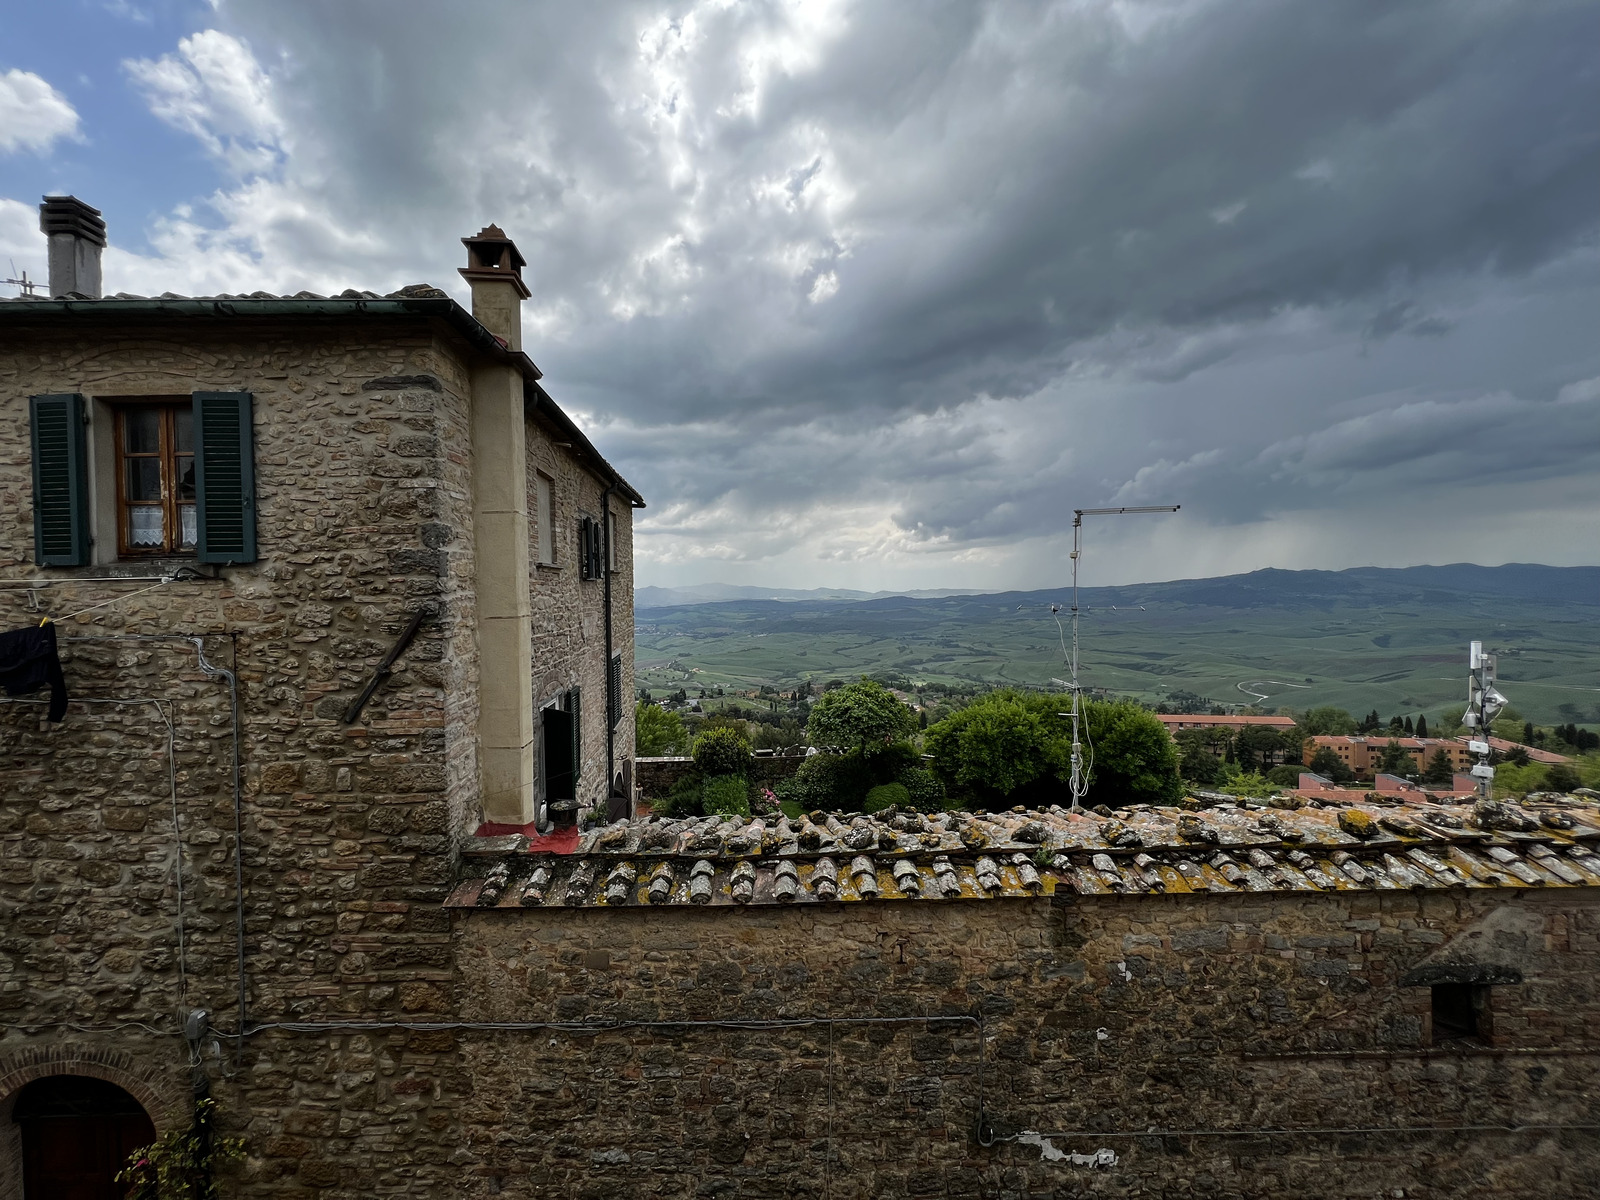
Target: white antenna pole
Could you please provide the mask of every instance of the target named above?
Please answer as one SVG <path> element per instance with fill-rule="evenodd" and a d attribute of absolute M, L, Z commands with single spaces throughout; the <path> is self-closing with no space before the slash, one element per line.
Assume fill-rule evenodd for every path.
<path fill-rule="evenodd" d="M 1143 506 L 1074 510 L 1073 535 L 1073 548 L 1071 553 L 1073 598 L 1072 605 L 1071 691 L 1072 700 L 1071 709 L 1072 733 L 1070 790 L 1072 799 L 1071 810 L 1075 812 L 1082 809 L 1081 801 L 1087 790 L 1087 780 L 1083 765 L 1080 738 L 1079 625 L 1078 563 L 1081 553 L 1082 518 L 1087 515 L 1113 515 L 1178 512 L 1182 506 Z"/>

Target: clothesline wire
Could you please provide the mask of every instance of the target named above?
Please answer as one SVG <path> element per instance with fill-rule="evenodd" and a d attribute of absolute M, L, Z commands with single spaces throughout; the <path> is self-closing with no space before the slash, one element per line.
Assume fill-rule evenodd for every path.
<path fill-rule="evenodd" d="M 54 585 L 92 583 L 145 583 L 157 578 L 164 580 L 175 577 L 141 575 L 135 576 L 43 578 L 30 580 L 0 579 L 0 586 L 7 586 L 29 589 Z"/>
<path fill-rule="evenodd" d="M 150 586 L 91 605 L 60 617 L 46 617 L 50 621 L 56 623 L 67 621 L 97 609 L 128 600 L 157 589 L 175 581 L 172 577 L 167 577 Z"/>

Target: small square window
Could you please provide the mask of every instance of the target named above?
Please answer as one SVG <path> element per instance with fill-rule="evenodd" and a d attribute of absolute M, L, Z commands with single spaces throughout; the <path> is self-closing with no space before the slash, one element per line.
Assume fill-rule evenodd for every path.
<path fill-rule="evenodd" d="M 1448 1041 L 1480 1037 L 1482 1030 L 1482 1018 L 1487 1006 L 1487 986 L 1463 983 L 1441 983 L 1431 987 L 1432 1040 L 1435 1045 Z"/>

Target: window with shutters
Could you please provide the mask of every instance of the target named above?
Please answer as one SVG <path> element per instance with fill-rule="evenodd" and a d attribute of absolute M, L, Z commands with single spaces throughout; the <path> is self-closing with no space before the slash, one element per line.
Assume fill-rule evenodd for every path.
<path fill-rule="evenodd" d="M 607 710 L 609 727 L 614 729 L 621 720 L 622 712 L 622 661 L 620 653 L 615 653 L 608 664 L 607 686 Z"/>
<path fill-rule="evenodd" d="M 115 410 L 116 475 L 118 490 L 118 545 L 121 556 L 191 553 L 196 549 L 198 533 L 192 402 L 187 396 L 180 401 L 158 401 L 118 404 Z"/>
<path fill-rule="evenodd" d="M 538 471 L 535 475 L 536 494 L 535 498 L 537 530 L 536 535 L 536 563 L 540 565 L 555 566 L 555 542 L 553 526 L 553 482 L 550 477 Z"/>
<path fill-rule="evenodd" d="M 579 532 L 580 577 L 586 580 L 599 580 L 605 575 L 603 534 L 600 522 L 588 516 L 580 517 Z"/>

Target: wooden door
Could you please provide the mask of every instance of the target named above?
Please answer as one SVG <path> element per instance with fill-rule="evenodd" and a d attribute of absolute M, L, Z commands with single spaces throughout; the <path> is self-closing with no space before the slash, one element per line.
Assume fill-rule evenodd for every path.
<path fill-rule="evenodd" d="M 15 1117 L 22 1134 L 24 1200 L 121 1200 L 126 1189 L 115 1181 L 116 1174 L 126 1166 L 130 1153 L 155 1141 L 155 1130 L 149 1116 L 128 1093 L 107 1082 L 86 1077 L 58 1076 L 30 1083 L 17 1100 Z"/>

